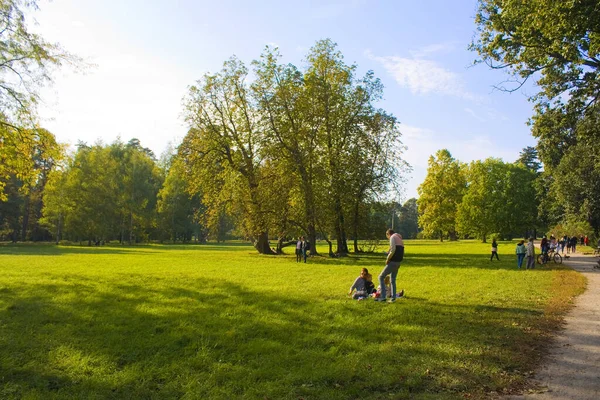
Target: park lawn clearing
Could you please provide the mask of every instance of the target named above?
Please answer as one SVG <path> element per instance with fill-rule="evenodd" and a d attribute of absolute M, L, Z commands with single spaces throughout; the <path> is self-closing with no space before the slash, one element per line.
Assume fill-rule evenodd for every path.
<path fill-rule="evenodd" d="M 531 271 L 517 270 L 513 242 L 499 242 L 500 261 L 489 261 L 490 245 L 472 241 L 445 243 L 430 241 L 406 241 L 406 255 L 398 276 L 398 289 L 405 288 L 407 297 L 392 304 L 350 300 L 345 294 L 363 266 L 375 276 L 381 271 L 386 256 L 382 253 L 339 258 L 311 257 L 307 264 L 295 262 L 295 256 L 259 256 L 251 246 L 242 244 L 111 247 L 0 245 L 0 398 L 56 399 L 159 398 L 203 399 L 208 398 L 308 399 L 396 398 L 433 399 L 483 398 L 493 393 L 510 393 L 521 390 L 544 354 L 544 350 L 576 295 L 583 291 L 586 278 L 567 268 L 551 265 Z"/>

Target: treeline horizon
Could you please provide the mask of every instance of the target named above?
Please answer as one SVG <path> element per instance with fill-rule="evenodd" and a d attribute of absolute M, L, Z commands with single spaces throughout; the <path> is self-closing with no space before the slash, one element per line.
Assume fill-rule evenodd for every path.
<path fill-rule="evenodd" d="M 124 244 L 151 242 L 183 243 L 234 240 L 250 240 L 235 222 L 235 218 L 224 211 L 217 219 L 218 223 L 209 227 L 208 216 L 199 196 L 186 193 L 186 182 L 180 170 L 172 169 L 177 157 L 175 150 L 167 150 L 157 159 L 154 153 L 135 138 L 126 143 L 119 138 L 110 144 L 97 143 L 92 146 L 79 141 L 74 152 L 57 159 L 61 147 L 53 140 L 49 141 L 55 151 L 39 148 L 36 157 L 37 178 L 32 186 L 24 190 L 25 183 L 14 176 L 5 185 L 6 201 L 0 203 L 0 241 L 25 242 L 57 242 L 64 241 L 92 245 L 115 241 Z M 410 199 L 402 205 L 394 202 L 375 202 L 368 205 L 368 218 L 371 227 L 363 230 L 365 237 L 361 239 L 376 241 L 385 236 L 385 231 L 392 223 L 406 238 L 416 238 L 418 232 L 416 199 Z M 281 245 L 276 250 L 280 253 L 287 240 L 305 235 L 300 231 L 290 231 L 282 239 L 275 235 L 269 238 Z M 361 252 L 366 247 L 373 244 L 360 244 Z M 52 134 L 46 131 L 47 138 L 53 138 Z"/>

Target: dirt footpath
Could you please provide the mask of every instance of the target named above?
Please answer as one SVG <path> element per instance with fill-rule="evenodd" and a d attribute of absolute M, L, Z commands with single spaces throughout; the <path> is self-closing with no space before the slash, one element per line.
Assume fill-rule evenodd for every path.
<path fill-rule="evenodd" d="M 569 258 L 565 263 L 586 276 L 588 280 L 587 290 L 575 300 L 575 306 L 568 314 L 565 319 L 566 323 L 564 330 L 560 331 L 545 363 L 535 376 L 534 383 L 539 389 L 533 393 L 517 396 L 508 396 L 504 399 L 517 400 L 517 399 L 536 400 L 600 400 L 600 269 L 593 269 L 599 257 L 576 255 Z"/>

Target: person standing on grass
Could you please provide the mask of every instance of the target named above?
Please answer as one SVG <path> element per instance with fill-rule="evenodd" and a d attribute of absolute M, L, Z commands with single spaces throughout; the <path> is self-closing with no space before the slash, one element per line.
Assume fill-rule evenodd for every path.
<path fill-rule="evenodd" d="M 301 237 L 299 237 L 297 242 L 296 244 L 296 248 L 295 252 L 296 256 L 296 263 L 301 262 L 302 256 L 302 244 L 303 238 Z"/>
<path fill-rule="evenodd" d="M 527 262 L 526 269 L 534 269 L 535 265 L 535 252 L 534 239 L 532 236 L 528 241 L 526 248 L 526 252 Z"/>
<path fill-rule="evenodd" d="M 402 236 L 391 229 L 386 230 L 386 236 L 390 241 L 390 246 L 386 260 L 386 265 L 378 278 L 381 289 L 381 296 L 374 301 L 385 301 L 386 299 L 385 277 L 390 275 L 391 279 L 391 296 L 390 301 L 394 302 L 396 298 L 396 280 L 401 261 L 403 260 L 404 252 L 404 245 Z M 404 289 L 397 295 L 401 298 L 404 294 Z"/>
<path fill-rule="evenodd" d="M 308 251 L 310 250 L 310 242 L 307 240 L 306 240 L 303 238 L 301 250 L 302 250 L 302 254 L 304 262 L 305 263 L 306 263 Z"/>
<path fill-rule="evenodd" d="M 523 262 L 527 252 L 526 246 L 524 244 L 524 240 L 522 240 L 517 244 L 516 248 L 516 252 L 517 258 L 518 268 L 521 269 Z"/>
<path fill-rule="evenodd" d="M 499 257 L 497 252 L 497 248 L 498 246 L 495 238 L 494 237 L 492 244 L 490 261 L 492 261 L 495 254 L 497 260 L 499 261 Z"/>

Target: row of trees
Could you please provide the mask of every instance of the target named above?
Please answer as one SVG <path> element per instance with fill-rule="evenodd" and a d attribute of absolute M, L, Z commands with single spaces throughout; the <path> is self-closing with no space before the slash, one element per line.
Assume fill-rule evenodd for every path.
<path fill-rule="evenodd" d="M 520 160 L 515 163 L 506 163 L 499 159 L 491 158 L 476 161 L 466 164 L 454 159 L 448 150 L 441 150 L 429 159 L 427 177 L 418 189 L 420 197 L 418 201 L 419 221 L 425 235 L 432 237 L 457 239 L 459 235 L 465 237 L 477 237 L 485 241 L 489 234 L 497 234 L 503 237 L 525 236 L 538 226 L 537 215 L 537 202 L 535 186 L 539 164 L 527 162 L 533 149 L 529 148 L 523 152 Z"/>

